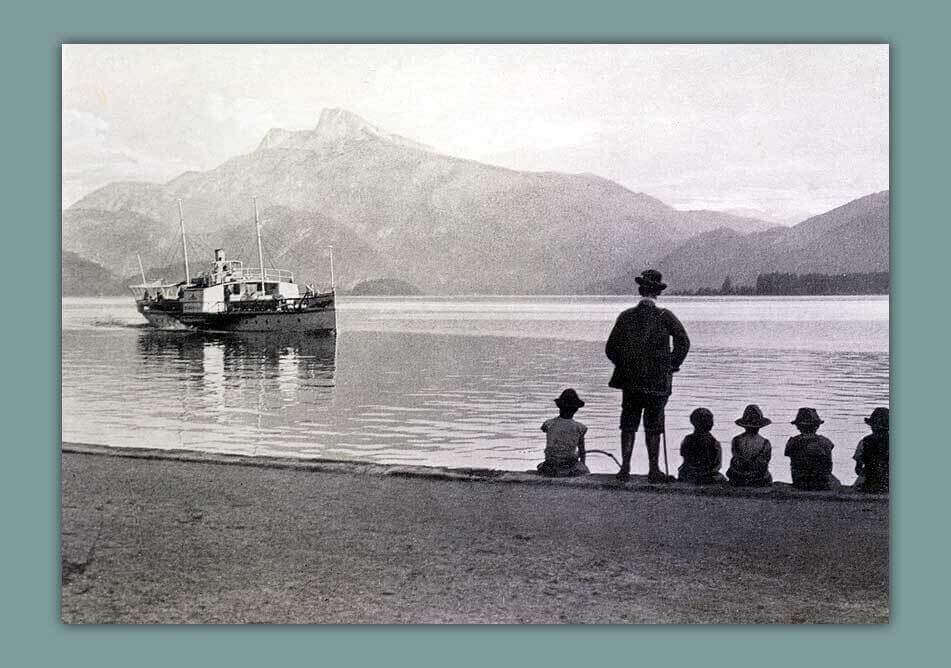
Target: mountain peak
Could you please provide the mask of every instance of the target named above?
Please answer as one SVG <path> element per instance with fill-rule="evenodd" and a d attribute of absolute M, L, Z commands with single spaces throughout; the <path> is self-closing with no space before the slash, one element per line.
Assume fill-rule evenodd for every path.
<path fill-rule="evenodd" d="M 358 115 L 348 110 L 340 108 L 324 108 L 321 113 L 314 134 L 319 138 L 332 140 L 349 139 L 364 139 L 368 137 L 385 137 L 386 134 L 366 121 Z"/>
<path fill-rule="evenodd" d="M 269 130 L 258 146 L 258 150 L 279 148 L 283 149 L 316 150 L 330 145 L 371 140 L 377 140 L 392 144 L 432 152 L 429 147 L 401 136 L 388 133 L 371 124 L 357 114 L 343 108 L 326 108 L 321 111 L 317 126 L 312 130 L 293 131 L 277 128 Z"/>

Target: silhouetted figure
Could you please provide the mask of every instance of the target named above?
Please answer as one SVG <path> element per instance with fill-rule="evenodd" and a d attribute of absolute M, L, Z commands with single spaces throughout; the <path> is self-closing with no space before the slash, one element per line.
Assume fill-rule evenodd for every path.
<path fill-rule="evenodd" d="M 542 424 L 541 429 L 546 435 L 545 461 L 538 465 L 537 470 L 543 475 L 553 477 L 570 477 L 590 473 L 585 463 L 585 448 L 584 437 L 588 427 L 572 418 L 577 410 L 585 405 L 574 389 L 568 388 L 562 392 L 560 396 L 554 400 L 559 410 L 559 416 L 548 420 Z"/>
<path fill-rule="evenodd" d="M 653 482 L 670 482 L 675 479 L 659 469 L 659 453 L 661 436 L 665 429 L 664 409 L 672 390 L 672 374 L 678 372 L 689 350 L 690 342 L 684 327 L 673 313 L 657 306 L 656 300 L 666 287 L 659 272 L 648 269 L 635 278 L 642 298 L 636 306 L 626 310 L 619 315 L 606 344 L 606 355 L 616 367 L 608 385 L 622 390 L 622 408 L 620 420 L 622 463 L 617 477 L 621 480 L 628 480 L 635 437 L 643 413 L 645 437 L 649 463 L 648 481 Z"/>
<path fill-rule="evenodd" d="M 791 423 L 799 429 L 800 435 L 790 438 L 785 446 L 785 456 L 789 457 L 793 484 L 796 488 L 806 490 L 826 490 L 839 487 L 840 483 L 832 473 L 833 464 L 831 455 L 834 445 L 829 439 L 816 433 L 823 422 L 814 408 L 803 407 L 799 409 L 795 418 Z"/>
<path fill-rule="evenodd" d="M 763 416 L 762 412 L 756 404 L 747 405 L 741 418 L 734 422 L 744 428 L 744 432 L 733 438 L 731 445 L 731 462 L 726 475 L 732 485 L 757 487 L 772 484 L 772 478 L 768 468 L 771 457 L 771 443 L 758 433 L 760 429 L 771 424 L 771 420 Z"/>
<path fill-rule="evenodd" d="M 859 443 L 853 457 L 856 462 L 855 473 L 859 476 L 854 485 L 855 490 L 872 493 L 887 493 L 889 489 L 889 409 L 885 407 L 877 407 L 865 421 L 872 429 L 872 433 L 864 437 Z"/>
<path fill-rule="evenodd" d="M 683 462 L 678 471 L 678 479 L 683 482 L 688 482 L 699 485 L 725 483 L 726 479 L 720 472 L 722 461 L 722 451 L 721 444 L 710 433 L 713 427 L 714 421 L 712 412 L 705 408 L 697 408 L 690 414 L 690 421 L 694 428 L 694 432 L 686 436 L 681 443 L 680 452 Z"/>

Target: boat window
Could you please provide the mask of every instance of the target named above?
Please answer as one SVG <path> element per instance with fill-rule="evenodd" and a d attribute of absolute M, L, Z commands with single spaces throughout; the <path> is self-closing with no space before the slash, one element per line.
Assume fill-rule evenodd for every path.
<path fill-rule="evenodd" d="M 240 294 L 241 292 L 241 285 L 237 283 L 236 283 L 231 286 L 231 294 L 236 295 Z"/>

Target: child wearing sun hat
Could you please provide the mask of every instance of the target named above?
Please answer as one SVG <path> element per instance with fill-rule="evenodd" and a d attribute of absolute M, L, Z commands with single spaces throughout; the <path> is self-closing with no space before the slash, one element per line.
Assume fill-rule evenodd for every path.
<path fill-rule="evenodd" d="M 548 420 L 542 424 L 541 429 L 546 435 L 545 461 L 538 465 L 537 469 L 540 474 L 551 477 L 571 477 L 590 473 L 585 463 L 585 448 L 584 437 L 587 430 L 587 426 L 573 419 L 574 413 L 586 404 L 571 387 L 563 391 L 554 401 L 559 410 L 559 416 Z"/>
<path fill-rule="evenodd" d="M 827 490 L 839 486 L 839 482 L 832 473 L 833 464 L 831 455 L 834 445 L 829 439 L 816 433 L 823 422 L 815 408 L 803 407 L 798 410 L 796 416 L 791 423 L 799 429 L 800 434 L 789 439 L 785 449 L 785 456 L 789 456 L 793 483 L 796 488 L 807 490 Z"/>
<path fill-rule="evenodd" d="M 856 462 L 855 472 L 859 476 L 854 486 L 856 490 L 873 493 L 887 493 L 889 489 L 889 409 L 885 407 L 877 407 L 872 411 L 871 415 L 863 420 L 872 428 L 872 433 L 864 437 L 859 443 L 853 458 Z"/>
<path fill-rule="evenodd" d="M 754 404 L 749 404 L 741 417 L 734 422 L 745 431 L 733 438 L 731 445 L 731 462 L 726 475 L 732 485 L 757 487 L 769 485 L 773 482 L 768 469 L 772 447 L 769 441 L 759 434 L 760 429 L 769 425 L 772 421 L 764 416 L 760 408 Z"/>

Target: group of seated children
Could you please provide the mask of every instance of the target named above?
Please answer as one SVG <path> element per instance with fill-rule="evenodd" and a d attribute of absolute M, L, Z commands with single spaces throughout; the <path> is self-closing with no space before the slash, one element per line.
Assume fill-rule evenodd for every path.
<path fill-rule="evenodd" d="M 705 408 L 697 408 L 689 415 L 694 431 L 683 439 L 680 450 L 683 461 L 678 471 L 678 480 L 700 485 L 729 483 L 739 487 L 763 487 L 772 483 L 769 467 L 772 451 L 771 443 L 758 432 L 772 423 L 756 405 L 750 404 L 735 423 L 745 430 L 732 439 L 730 464 L 725 477 L 720 472 L 722 461 L 721 445 L 711 433 L 714 423 L 713 413 Z M 826 490 L 838 488 L 840 484 L 832 472 L 832 452 L 834 445 L 829 439 L 817 433 L 823 422 L 814 408 L 800 408 L 791 423 L 801 432 L 787 441 L 784 454 L 789 457 L 793 486 L 805 490 Z M 584 436 L 588 427 L 573 419 L 574 415 L 584 404 L 574 389 L 567 389 L 554 401 L 559 409 L 559 417 L 548 420 L 541 426 L 547 437 L 544 461 L 537 468 L 541 474 L 554 477 L 586 475 Z M 861 439 L 854 455 L 857 477 L 854 490 L 884 494 L 889 488 L 889 408 L 878 407 L 865 420 L 873 432 Z"/>

